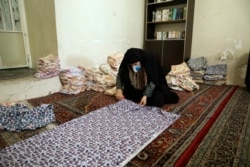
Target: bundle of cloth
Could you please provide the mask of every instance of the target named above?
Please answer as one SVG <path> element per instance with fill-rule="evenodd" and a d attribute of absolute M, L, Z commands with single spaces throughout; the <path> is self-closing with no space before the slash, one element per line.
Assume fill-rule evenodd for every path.
<path fill-rule="evenodd" d="M 204 57 L 199 57 L 197 58 L 190 58 L 187 62 L 187 64 L 190 69 L 190 73 L 193 79 L 196 83 L 203 83 L 203 80 L 207 65 L 207 59 Z"/>
<path fill-rule="evenodd" d="M 182 90 L 191 91 L 199 89 L 199 85 L 197 85 L 193 80 L 190 71 L 190 69 L 184 61 L 183 63 L 176 65 L 172 65 L 171 67 L 171 71 L 166 75 L 166 79 L 169 86 L 171 88 L 175 90 L 179 90 L 184 91 Z"/>
<path fill-rule="evenodd" d="M 83 91 L 85 91 L 86 87 L 84 87 L 85 77 L 82 70 L 77 68 L 68 68 L 70 69 L 65 69 L 61 70 L 59 76 L 62 86 L 60 92 L 66 94 L 77 94 Z"/>
<path fill-rule="evenodd" d="M 222 85 L 226 84 L 227 69 L 227 65 L 225 64 L 219 64 L 211 65 L 207 65 L 207 59 L 204 57 L 199 57 L 197 58 L 192 58 L 188 60 L 187 64 L 188 66 L 191 70 L 190 72 L 193 79 L 196 83 L 202 83 L 212 85 Z"/>
<path fill-rule="evenodd" d="M 77 94 L 84 91 L 89 90 L 93 90 L 99 92 L 104 92 L 111 95 L 115 93 L 115 88 L 117 72 L 124 54 L 118 53 L 113 54 L 107 57 L 107 62 L 101 64 L 97 67 L 90 67 L 79 65 L 78 67 L 74 68 L 67 69 L 61 70 L 59 75 L 62 85 L 60 92 L 66 94 Z"/>
<path fill-rule="evenodd" d="M 58 56 L 54 55 L 55 54 L 50 54 L 50 55 L 43 57 L 38 60 L 38 67 L 37 71 L 34 75 L 34 77 L 42 79 L 49 78 L 53 77 L 58 75 L 60 71 L 60 65 Z"/>
<path fill-rule="evenodd" d="M 227 69 L 227 65 L 225 64 L 217 64 L 215 65 L 207 66 L 204 77 L 204 82 L 205 84 L 216 85 L 225 85 L 226 83 Z"/>
<path fill-rule="evenodd" d="M 23 130 L 34 130 L 41 127 L 45 126 L 50 123 L 55 121 L 54 107 L 50 104 L 42 104 L 39 106 L 35 107 L 31 107 L 24 103 L 18 102 L 17 103 L 9 104 L 0 104 L 0 131 L 5 130 L 15 132 L 19 132 Z"/>

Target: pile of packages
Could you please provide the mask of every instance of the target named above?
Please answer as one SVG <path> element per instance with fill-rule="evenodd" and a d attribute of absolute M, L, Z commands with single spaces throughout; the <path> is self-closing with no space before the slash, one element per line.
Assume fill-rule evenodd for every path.
<path fill-rule="evenodd" d="M 200 57 L 196 58 L 192 58 L 187 61 L 187 63 L 184 62 L 180 64 L 171 66 L 171 71 L 167 74 L 166 79 L 169 86 L 171 88 L 175 90 L 183 90 L 192 91 L 198 89 L 199 89 L 199 85 L 196 84 L 198 83 L 202 83 L 212 85 L 225 85 L 226 83 L 227 69 L 227 65 L 225 64 L 217 64 L 208 66 L 207 63 L 207 59 L 204 57 Z"/>
<path fill-rule="evenodd" d="M 197 58 L 191 58 L 187 63 L 189 67 L 191 70 L 191 75 L 193 79 L 196 83 L 202 83 L 212 85 L 222 85 L 226 84 L 227 74 L 227 66 L 228 65 L 224 64 L 207 65 L 207 59 L 204 57 L 199 57 Z"/>
<path fill-rule="evenodd" d="M 116 78 L 119 67 L 121 62 L 123 58 L 123 54 L 119 53 L 115 53 L 114 55 L 108 56 L 107 61 L 107 62 L 102 64 L 97 67 L 92 67 L 80 66 L 80 65 L 76 68 L 61 70 L 60 74 L 59 74 L 62 85 L 62 88 L 60 92 L 66 94 L 77 94 L 86 90 L 92 90 L 100 92 L 108 92 L 105 94 L 113 94 L 115 90 Z"/>
<path fill-rule="evenodd" d="M 85 87 L 84 89 L 83 84 L 85 80 L 85 78 L 83 74 L 82 70 L 75 68 L 71 68 L 67 69 L 61 70 L 59 75 L 62 86 L 60 93 L 71 94 L 77 94 L 85 90 Z"/>
<path fill-rule="evenodd" d="M 225 85 L 226 83 L 227 69 L 227 65 L 225 64 L 217 64 L 215 65 L 207 66 L 204 77 L 203 83 L 213 85 Z"/>
<path fill-rule="evenodd" d="M 200 83 L 202 83 L 199 81 L 203 81 L 203 79 L 207 65 L 207 59 L 204 57 L 200 57 L 196 58 L 190 58 L 187 63 L 188 67 L 192 70 L 190 72 L 192 77 L 195 82 Z"/>
<path fill-rule="evenodd" d="M 60 71 L 60 66 L 58 56 L 56 56 L 52 54 L 51 53 L 50 55 L 43 57 L 38 60 L 38 65 L 37 72 L 33 75 L 37 78 L 44 78 L 42 79 L 53 77 L 58 75 Z"/>
<path fill-rule="evenodd" d="M 190 69 L 184 61 L 183 63 L 182 63 L 178 65 L 173 65 L 171 66 L 171 70 L 166 77 L 167 82 L 169 86 L 169 87 L 175 90 L 183 90 L 192 91 L 200 88 L 199 87 L 194 81 L 193 81 L 190 73 Z"/>

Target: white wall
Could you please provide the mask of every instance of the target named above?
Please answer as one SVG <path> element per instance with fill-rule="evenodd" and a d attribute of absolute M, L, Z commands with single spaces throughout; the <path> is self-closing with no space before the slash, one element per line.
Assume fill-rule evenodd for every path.
<path fill-rule="evenodd" d="M 193 34 L 192 53 L 191 57 L 198 57 L 203 56 L 207 58 L 209 65 L 217 64 L 226 63 L 228 68 L 227 72 L 228 76 L 228 84 L 232 84 L 245 86 L 244 82 L 246 67 L 250 46 L 250 9 L 249 11 L 250 4 L 250 0 L 196 0 L 195 9 L 194 19 Z M 221 58 L 225 58 L 225 60 L 221 60 Z M 221 56 L 226 55 L 223 57 Z"/>
<path fill-rule="evenodd" d="M 61 62 L 62 68 L 73 67 L 78 65 L 97 66 L 106 61 L 107 56 L 116 52 L 120 52 L 124 53 L 129 47 L 138 47 L 142 48 L 143 42 L 144 4 L 145 0 L 76 0 L 72 1 L 66 0 L 55 0 L 58 47 L 58 52 Z M 195 6 L 192 51 L 191 58 L 203 56 L 208 59 L 208 65 L 226 63 L 228 67 L 228 84 L 232 84 L 245 86 L 244 82 L 246 67 L 250 45 L 250 12 L 249 8 L 250 4 L 250 0 L 195 0 Z M 224 52 L 226 59 L 222 61 L 221 58 Z"/>
<path fill-rule="evenodd" d="M 106 62 L 107 56 L 119 52 L 124 53 L 129 47 L 137 47 L 142 48 L 143 44 L 143 38 L 144 6 L 144 0 L 72 0 L 74 1 L 66 0 L 55 0 L 56 19 L 58 43 L 58 54 L 60 58 L 62 68 L 75 67 L 78 65 L 93 66 L 97 66 L 102 63 Z"/>

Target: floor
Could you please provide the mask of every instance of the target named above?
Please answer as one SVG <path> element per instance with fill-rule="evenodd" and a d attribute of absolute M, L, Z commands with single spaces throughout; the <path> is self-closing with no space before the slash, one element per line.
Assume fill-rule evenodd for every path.
<path fill-rule="evenodd" d="M 4 69 L 0 69 L 0 81 L 5 80 L 14 79 L 26 77 L 30 76 L 34 76 L 32 75 L 37 71 L 34 69 L 29 68 L 23 67 L 25 68 L 20 68 Z"/>
<path fill-rule="evenodd" d="M 29 77 L 23 77 L 14 79 L 10 79 L 0 80 L 0 103 L 7 102 L 13 102 L 32 98 L 44 96 L 52 93 L 57 92 L 60 90 L 61 86 L 60 80 L 58 76 L 51 78 L 43 79 L 39 79 L 32 76 L 27 76 Z"/>

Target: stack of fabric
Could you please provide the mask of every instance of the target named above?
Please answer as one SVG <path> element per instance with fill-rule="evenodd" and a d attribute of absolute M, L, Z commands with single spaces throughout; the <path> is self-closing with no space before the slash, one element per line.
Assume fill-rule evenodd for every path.
<path fill-rule="evenodd" d="M 178 65 L 173 65 L 171 66 L 171 70 L 166 77 L 167 82 L 170 88 L 174 89 L 175 90 L 183 90 L 192 91 L 200 88 L 199 87 L 194 81 L 193 81 L 190 73 L 190 69 L 184 61 L 183 63 L 182 63 Z"/>
<path fill-rule="evenodd" d="M 60 76 L 60 80 L 62 85 L 60 92 L 66 94 L 77 94 L 85 90 L 86 87 L 84 87 L 85 78 L 81 69 L 75 68 L 71 68 L 67 69 L 61 70 L 59 76 Z"/>
<path fill-rule="evenodd" d="M 50 54 L 50 55 L 40 58 L 38 62 L 38 67 L 37 72 L 33 75 L 37 78 L 48 78 L 53 77 L 58 75 L 60 71 L 60 66 L 58 56 L 53 55 L 55 54 Z"/>
<path fill-rule="evenodd" d="M 216 85 L 222 85 L 226 84 L 227 69 L 227 65 L 225 64 L 217 64 L 215 65 L 207 66 L 204 77 L 204 82 L 205 84 Z"/>
<path fill-rule="evenodd" d="M 207 59 L 204 57 L 199 57 L 197 58 L 191 58 L 187 63 L 187 64 L 191 70 L 190 72 L 193 79 L 196 83 L 202 83 L 212 85 L 222 85 L 226 84 L 227 66 L 226 64 L 219 64 L 208 66 L 207 63 Z"/>
<path fill-rule="evenodd" d="M 203 83 L 203 80 L 205 73 L 207 65 L 207 59 L 204 57 L 200 57 L 196 58 L 190 58 L 187 63 L 188 67 L 191 69 L 190 73 L 193 79 L 196 83 Z"/>
<path fill-rule="evenodd" d="M 111 67 L 115 70 L 117 71 L 119 68 L 121 62 L 124 56 L 124 55 L 118 52 L 112 55 L 108 56 L 107 61 L 107 62 L 110 66 Z"/>
<path fill-rule="evenodd" d="M 99 70 L 104 68 L 102 68 L 90 67 L 78 66 L 82 71 L 83 69 L 83 75 L 84 75 L 86 79 L 84 83 L 84 85 L 86 88 L 86 90 L 92 90 L 100 92 L 102 92 L 115 86 L 115 84 L 116 76 L 112 75 L 112 69 L 106 69 L 102 71 L 103 70 Z"/>
<path fill-rule="evenodd" d="M 77 94 L 86 90 L 93 90 L 99 92 L 108 92 L 105 94 L 112 95 L 115 93 L 116 89 L 115 90 L 116 78 L 119 67 L 124 55 L 123 55 L 119 53 L 116 53 L 107 57 L 107 62 L 102 64 L 97 67 L 89 67 L 80 65 L 76 68 L 67 69 L 63 70 L 60 71 L 60 79 L 63 86 L 60 92 L 66 94 Z"/>

